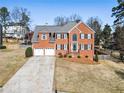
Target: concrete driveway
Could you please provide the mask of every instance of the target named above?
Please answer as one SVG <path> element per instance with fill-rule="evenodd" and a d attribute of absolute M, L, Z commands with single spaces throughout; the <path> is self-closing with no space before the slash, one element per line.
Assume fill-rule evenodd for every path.
<path fill-rule="evenodd" d="M 56 57 L 48 57 L 45 56 L 41 57 L 34 57 L 30 58 L 26 64 L 9 80 L 5 85 L 2 90 L 2 93 L 53 93 L 53 86 L 54 74 L 55 58 Z"/>

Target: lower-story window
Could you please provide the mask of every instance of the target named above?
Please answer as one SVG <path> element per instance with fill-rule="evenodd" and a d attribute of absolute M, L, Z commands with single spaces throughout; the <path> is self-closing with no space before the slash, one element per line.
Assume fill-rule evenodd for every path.
<path fill-rule="evenodd" d="M 64 50 L 67 50 L 67 44 L 64 44 Z"/>
<path fill-rule="evenodd" d="M 61 50 L 61 44 L 57 44 L 56 48 L 57 46 L 57 50 Z"/>
<path fill-rule="evenodd" d="M 84 44 L 80 44 L 80 49 L 83 50 L 84 50 Z"/>
<path fill-rule="evenodd" d="M 91 50 L 91 44 L 88 44 L 88 50 Z"/>
<path fill-rule="evenodd" d="M 85 44 L 84 46 L 84 50 L 91 50 L 92 49 L 91 46 L 92 48 L 91 44 Z"/>

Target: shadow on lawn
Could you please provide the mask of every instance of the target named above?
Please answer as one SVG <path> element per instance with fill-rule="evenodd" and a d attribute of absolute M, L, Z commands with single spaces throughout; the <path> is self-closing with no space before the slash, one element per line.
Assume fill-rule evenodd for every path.
<path fill-rule="evenodd" d="M 115 72 L 120 78 L 124 79 L 124 70 L 116 70 Z"/>

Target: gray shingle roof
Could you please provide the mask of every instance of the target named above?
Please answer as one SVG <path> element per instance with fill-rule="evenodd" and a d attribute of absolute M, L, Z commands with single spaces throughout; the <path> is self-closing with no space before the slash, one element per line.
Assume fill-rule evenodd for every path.
<path fill-rule="evenodd" d="M 36 26 L 35 29 L 33 37 L 32 42 L 37 42 L 38 36 L 38 32 L 45 32 L 43 33 L 48 32 L 62 33 L 65 32 L 63 33 L 68 33 L 68 31 L 72 29 L 77 23 L 75 22 L 70 22 L 65 25 L 61 26 L 46 26 L 48 25 L 44 26 Z"/>

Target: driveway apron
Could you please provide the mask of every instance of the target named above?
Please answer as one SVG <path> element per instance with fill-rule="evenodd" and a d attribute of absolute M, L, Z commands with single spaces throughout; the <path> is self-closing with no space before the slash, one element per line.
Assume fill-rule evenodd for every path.
<path fill-rule="evenodd" d="M 33 57 L 28 60 L 26 64 L 24 64 L 24 66 L 9 80 L 4 86 L 2 90 L 2 93 L 53 93 L 53 86 L 54 74 L 55 58 L 56 57 L 40 56 L 38 57 Z"/>

